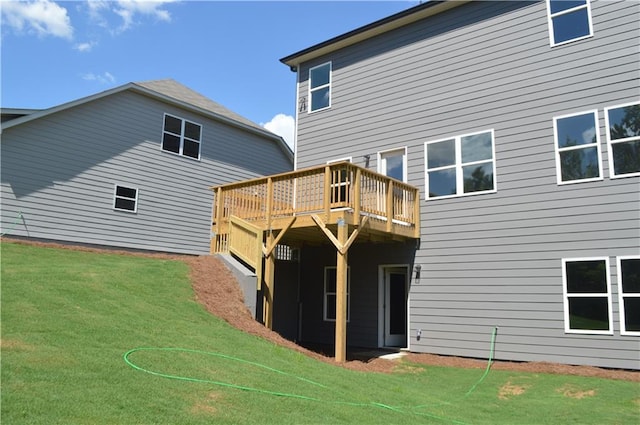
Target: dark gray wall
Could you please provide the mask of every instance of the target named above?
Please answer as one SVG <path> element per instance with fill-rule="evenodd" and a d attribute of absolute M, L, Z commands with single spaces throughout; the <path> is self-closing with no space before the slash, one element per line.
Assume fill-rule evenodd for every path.
<path fill-rule="evenodd" d="M 640 24 L 640 3 L 625 1 L 592 1 L 594 37 L 550 48 L 545 2 L 473 2 L 302 65 L 299 72 L 299 97 L 307 96 L 308 68 L 332 60 L 332 107 L 316 113 L 298 113 L 297 168 L 321 164 L 333 158 L 352 156 L 356 164 L 364 165 L 364 155 L 371 155 L 370 169 L 376 169 L 376 152 L 407 146 L 409 183 L 420 188 L 422 195 L 421 212 L 422 222 L 421 247 L 414 260 L 423 267 L 421 284 L 411 287 L 411 351 L 486 358 L 493 326 L 499 326 L 495 357 L 512 360 L 539 360 L 613 367 L 638 368 L 639 337 L 621 335 L 615 257 L 640 253 L 640 178 L 610 179 L 603 108 L 640 100 Z M 425 200 L 424 142 L 489 129 L 495 129 L 497 193 L 446 199 Z M 564 332 L 561 258 L 610 256 L 614 335 L 577 335 Z M 557 184 L 552 117 L 598 109 L 604 180 L 561 186 Z M 415 339 L 419 328 L 423 338 Z"/>
<path fill-rule="evenodd" d="M 352 245 L 348 253 L 348 263 L 350 270 L 351 287 L 350 300 L 350 320 L 347 325 L 347 345 L 359 347 L 378 347 L 378 311 L 379 265 L 401 264 L 410 263 L 415 251 L 415 243 L 365 243 Z M 336 249 L 331 244 L 321 246 L 304 246 L 301 251 L 300 297 L 302 304 L 302 341 L 316 343 L 331 344 L 335 343 L 335 322 L 323 321 L 324 283 L 324 267 L 336 267 Z"/>
<path fill-rule="evenodd" d="M 292 166 L 275 142 L 138 94 L 124 91 L 6 129 L 2 133 L 2 229 L 11 235 L 140 249 L 200 254 L 209 253 L 210 227 L 213 196 L 209 186 L 289 170 Z M 200 162 L 160 150 L 164 112 L 199 123 L 203 126 Z M 112 209 L 114 184 L 139 188 L 138 212 L 134 214 Z M 12 227 L 19 211 L 24 217 Z"/>

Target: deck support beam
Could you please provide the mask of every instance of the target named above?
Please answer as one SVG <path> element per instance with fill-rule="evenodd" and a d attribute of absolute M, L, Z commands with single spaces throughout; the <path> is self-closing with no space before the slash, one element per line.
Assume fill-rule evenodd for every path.
<path fill-rule="evenodd" d="M 362 218 L 359 225 L 349 237 L 348 225 L 343 216 L 337 219 L 337 237 L 333 235 L 324 222 L 318 215 L 312 215 L 312 219 L 331 241 L 336 248 L 337 253 L 336 264 L 336 311 L 335 334 L 335 362 L 346 362 L 346 344 L 347 322 L 347 280 L 348 258 L 348 250 L 357 237 L 359 233 L 368 220 L 368 217 Z"/>
<path fill-rule="evenodd" d="M 264 302 L 263 315 L 263 321 L 265 326 L 269 329 L 273 329 L 273 304 L 274 296 L 275 254 L 272 250 L 264 259 L 265 265 L 264 273 L 263 298 Z M 267 246 L 275 246 L 275 238 L 272 231 L 267 231 Z"/>
<path fill-rule="evenodd" d="M 336 311 L 335 334 L 335 361 L 341 363 L 346 361 L 346 343 L 347 321 L 347 271 L 348 263 L 347 259 L 348 249 L 343 252 L 338 248 L 337 255 L 336 280 Z M 348 224 L 342 219 L 338 219 L 337 240 L 343 246 L 347 244 L 348 230 Z"/>

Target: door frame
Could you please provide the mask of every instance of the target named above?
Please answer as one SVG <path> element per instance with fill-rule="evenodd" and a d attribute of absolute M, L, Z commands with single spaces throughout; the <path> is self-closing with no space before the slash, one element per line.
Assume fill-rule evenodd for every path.
<path fill-rule="evenodd" d="M 386 271 L 389 269 L 394 269 L 403 268 L 406 272 L 406 291 L 407 295 L 406 312 L 407 323 L 406 332 L 407 339 L 404 347 L 399 348 L 409 348 L 410 320 L 409 308 L 410 302 L 410 283 L 411 279 L 410 270 L 410 265 L 405 263 L 400 264 L 382 264 L 378 265 L 378 347 L 385 347 L 385 326 L 386 322 L 385 311 L 385 289 Z"/>

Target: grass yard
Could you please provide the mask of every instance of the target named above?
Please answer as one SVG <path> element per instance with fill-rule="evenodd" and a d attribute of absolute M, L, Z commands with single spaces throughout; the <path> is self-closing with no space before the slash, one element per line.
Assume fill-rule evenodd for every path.
<path fill-rule="evenodd" d="M 239 331 L 206 312 L 194 299 L 186 265 L 180 261 L 39 247 L 3 242 L 1 246 L 1 423 L 6 424 L 328 424 L 636 424 L 640 422 L 640 383 L 570 376 L 492 371 L 468 394 L 483 374 L 482 370 L 448 368 L 402 363 L 393 375 L 358 372 L 327 364 Z"/>

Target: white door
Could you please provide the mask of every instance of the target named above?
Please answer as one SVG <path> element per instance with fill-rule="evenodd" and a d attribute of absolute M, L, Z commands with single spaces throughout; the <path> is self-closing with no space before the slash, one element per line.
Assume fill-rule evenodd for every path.
<path fill-rule="evenodd" d="M 383 305 L 384 311 L 384 346 L 391 347 L 407 347 L 407 325 L 408 277 L 407 268 L 403 267 L 390 267 L 384 269 L 384 301 Z"/>
<path fill-rule="evenodd" d="M 407 173 L 406 160 L 407 162 L 406 147 L 401 149 L 394 150 L 379 153 L 379 173 L 383 174 L 401 181 L 406 182 L 407 180 Z"/>

